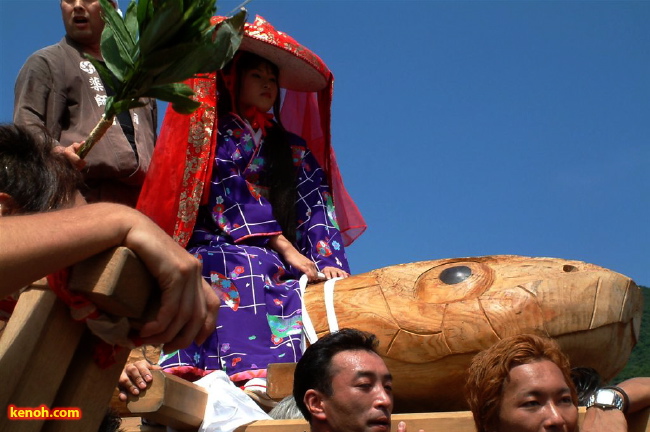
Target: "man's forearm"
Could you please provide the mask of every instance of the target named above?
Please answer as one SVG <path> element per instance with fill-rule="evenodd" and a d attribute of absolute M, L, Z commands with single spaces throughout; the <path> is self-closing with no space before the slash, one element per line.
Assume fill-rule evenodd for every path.
<path fill-rule="evenodd" d="M 0 295 L 5 296 L 25 285 L 48 274 L 78 262 L 107 249 L 121 244 L 130 227 L 129 219 L 138 217 L 139 213 L 124 206 L 106 203 L 100 203 L 40 214 L 0 217 Z"/>

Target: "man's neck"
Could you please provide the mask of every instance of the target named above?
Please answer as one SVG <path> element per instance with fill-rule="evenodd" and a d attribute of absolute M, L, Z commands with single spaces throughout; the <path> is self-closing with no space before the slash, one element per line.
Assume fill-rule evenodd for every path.
<path fill-rule="evenodd" d="M 98 60 L 103 61 L 103 57 L 101 53 L 100 42 L 90 44 L 84 43 L 74 39 L 68 35 L 66 35 L 66 39 L 70 45 L 71 45 L 82 52 L 91 56 Z"/>
<path fill-rule="evenodd" d="M 101 53 L 101 49 L 99 44 L 89 45 L 85 45 L 81 44 L 82 50 L 85 53 L 97 59 L 98 60 L 103 61 L 103 57 Z"/>

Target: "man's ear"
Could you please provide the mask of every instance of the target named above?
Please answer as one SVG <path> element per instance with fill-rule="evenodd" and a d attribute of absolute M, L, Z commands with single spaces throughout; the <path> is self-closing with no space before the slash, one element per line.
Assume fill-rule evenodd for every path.
<path fill-rule="evenodd" d="M 313 418 L 322 421 L 326 421 L 326 415 L 324 411 L 324 398 L 321 392 L 314 389 L 310 389 L 305 392 L 303 400 L 308 410 Z"/>
<path fill-rule="evenodd" d="M 8 216 L 16 213 L 18 209 L 14 200 L 9 194 L 0 191 L 0 216 Z"/>

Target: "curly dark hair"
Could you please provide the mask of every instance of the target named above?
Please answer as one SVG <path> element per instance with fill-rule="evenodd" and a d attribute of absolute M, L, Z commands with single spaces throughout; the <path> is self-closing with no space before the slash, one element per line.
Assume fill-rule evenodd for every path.
<path fill-rule="evenodd" d="M 64 156 L 53 152 L 53 141 L 43 129 L 42 136 L 34 135 L 24 127 L 12 124 L 1 124 L 0 129 L 0 191 L 10 195 L 16 207 L 16 211 L 23 214 L 40 212 L 52 210 L 65 206 L 72 202 L 78 189 L 82 183 L 81 175 Z"/>

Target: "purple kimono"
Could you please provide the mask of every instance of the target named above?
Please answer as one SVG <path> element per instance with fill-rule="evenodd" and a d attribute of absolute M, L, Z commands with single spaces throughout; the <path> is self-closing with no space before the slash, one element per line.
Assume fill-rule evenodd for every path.
<path fill-rule="evenodd" d="M 284 262 L 281 256 L 267 246 L 269 236 L 281 234 L 282 229 L 274 218 L 271 206 L 260 183 L 265 174 L 264 139 L 260 136 L 256 137 L 249 125 L 233 113 L 219 120 L 217 149 L 208 204 L 201 207 L 192 238 L 187 249 L 203 261 L 203 277 L 220 293 L 222 302 L 215 331 L 201 347 L 194 344 L 185 349 L 163 355 L 160 363 L 162 367 L 187 378 L 204 375 L 209 370 L 224 369 L 234 382 L 257 377 L 265 377 L 268 363 L 297 362 L 301 355 L 302 318 L 298 279 L 301 273 Z M 342 239 L 336 221 L 332 197 L 323 171 L 300 137 L 289 133 L 294 164 L 297 168 L 296 228 L 296 248 L 315 263 L 319 270 L 331 265 L 349 272 Z"/>

